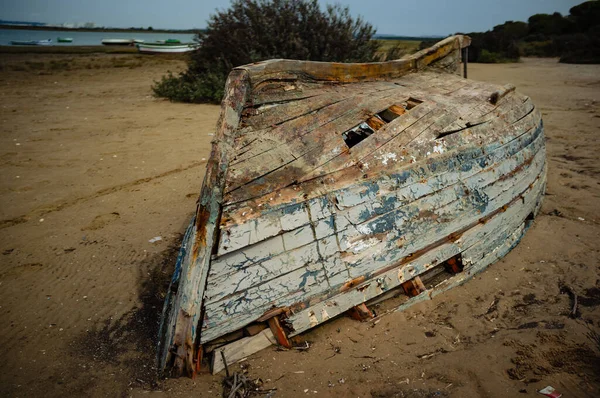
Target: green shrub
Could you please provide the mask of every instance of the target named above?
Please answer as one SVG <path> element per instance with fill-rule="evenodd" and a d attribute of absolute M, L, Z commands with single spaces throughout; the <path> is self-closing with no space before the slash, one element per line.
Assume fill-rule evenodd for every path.
<path fill-rule="evenodd" d="M 368 62 L 374 60 L 379 44 L 372 38 L 376 30 L 360 18 L 352 18 L 348 8 L 337 5 L 321 9 L 317 0 L 232 0 L 230 8 L 211 16 L 206 30 L 198 34 L 196 39 L 202 46 L 191 54 L 187 70 L 179 75 L 169 74 L 153 85 L 154 94 L 174 101 L 195 102 L 219 102 L 223 95 L 223 89 L 227 75 L 233 67 L 268 59 L 283 58 L 319 61 L 356 62 Z"/>
<path fill-rule="evenodd" d="M 478 59 L 477 62 L 484 63 L 496 63 L 500 62 L 500 58 L 499 54 L 483 49 L 480 54 Z"/>
<path fill-rule="evenodd" d="M 169 71 L 167 75 L 162 77 L 160 81 L 154 83 L 153 90 L 156 96 L 170 99 L 171 101 L 199 103 L 206 102 L 218 103 L 222 99 L 224 92 L 224 87 L 223 76 L 216 74 L 209 74 L 199 77 L 190 77 L 185 72 L 178 75 L 174 75 Z"/>
<path fill-rule="evenodd" d="M 534 57 L 555 57 L 559 55 L 558 49 L 554 40 L 546 40 L 544 41 L 536 41 L 524 42 L 521 47 L 521 53 L 523 56 Z"/>

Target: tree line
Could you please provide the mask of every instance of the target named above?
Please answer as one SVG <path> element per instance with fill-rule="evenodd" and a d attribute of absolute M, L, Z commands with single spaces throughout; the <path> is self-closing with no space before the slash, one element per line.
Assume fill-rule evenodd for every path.
<path fill-rule="evenodd" d="M 472 43 L 469 49 L 469 62 L 506 62 L 517 61 L 520 56 L 560 57 L 560 62 L 569 63 L 600 63 L 600 1 L 592 0 L 578 5 L 571 8 L 568 16 L 564 16 L 557 12 L 550 14 L 537 14 L 530 17 L 527 22 L 508 21 L 486 32 L 475 32 L 467 33 L 472 39 Z"/>

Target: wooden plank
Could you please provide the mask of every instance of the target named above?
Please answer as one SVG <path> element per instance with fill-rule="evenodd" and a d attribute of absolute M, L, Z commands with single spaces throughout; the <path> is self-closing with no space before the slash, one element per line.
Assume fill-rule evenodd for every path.
<path fill-rule="evenodd" d="M 217 131 L 198 204 L 194 240 L 190 256 L 182 265 L 181 274 L 176 295 L 164 317 L 165 321 L 165 335 L 159 356 L 159 371 L 163 371 L 168 363 L 174 363 L 170 375 L 177 376 L 185 374 L 193 375 L 196 370 L 196 330 L 202 310 L 202 299 L 213 246 L 219 221 L 226 169 L 231 155 L 232 147 L 242 108 L 245 102 L 249 86 L 245 71 L 234 71 L 229 75 L 225 89 L 225 96 L 221 109 L 221 116 L 217 124 Z"/>
<path fill-rule="evenodd" d="M 212 375 L 216 374 L 226 368 L 221 353 L 223 353 L 228 366 L 238 362 L 243 359 L 264 349 L 276 343 L 276 339 L 270 329 L 264 329 L 263 331 L 254 336 L 243 338 L 218 349 L 214 350 L 212 364 Z"/>
<path fill-rule="evenodd" d="M 255 286 L 242 292 L 232 295 L 225 300 L 206 304 L 206 317 L 203 323 L 202 342 L 209 341 L 221 335 L 243 327 L 257 319 L 271 307 L 283 307 L 299 301 L 308 294 L 315 292 L 321 293 L 330 289 L 321 263 L 306 266 L 277 278 L 276 283 L 267 283 Z"/>
<path fill-rule="evenodd" d="M 218 253 L 219 256 L 256 243 L 276 235 L 302 227 L 310 222 L 309 213 L 304 204 L 293 205 L 275 211 L 257 212 L 261 216 L 254 219 L 249 220 L 240 224 L 234 224 L 230 218 L 221 221 L 221 226 Z"/>
<path fill-rule="evenodd" d="M 205 304 L 212 303 L 223 299 L 233 294 L 240 293 L 248 289 L 265 283 L 289 273 L 319 261 L 319 256 L 317 244 L 311 234 L 311 242 L 294 250 L 286 251 L 273 257 L 257 263 L 251 263 L 243 268 L 236 266 L 227 269 L 215 270 L 215 276 L 210 278 L 206 289 Z"/>
<path fill-rule="evenodd" d="M 313 97 L 296 100 L 266 104 L 258 106 L 248 111 L 249 116 L 243 121 L 254 130 L 260 130 L 279 125 L 290 120 L 295 119 L 309 113 L 313 113 L 341 101 L 349 99 L 355 96 L 379 91 L 395 87 L 392 82 L 371 82 L 367 83 L 349 84 L 336 86 L 324 85 L 320 86 L 322 94 Z M 248 110 L 244 110 L 245 115 Z"/>
<path fill-rule="evenodd" d="M 268 326 L 263 323 L 256 323 L 258 324 L 253 324 L 248 326 L 244 328 L 244 334 L 247 336 L 253 336 L 261 332 L 268 327 Z"/>
<path fill-rule="evenodd" d="M 256 63 L 249 66 L 239 67 L 248 71 L 251 81 L 254 86 L 268 80 L 276 80 L 281 77 L 289 79 L 290 75 L 303 75 L 318 81 L 355 82 L 373 80 L 388 80 L 402 76 L 412 71 L 420 70 L 435 61 L 447 55 L 456 49 L 468 46 L 470 39 L 466 36 L 450 36 L 428 49 L 423 50 L 399 60 L 367 64 L 353 63 L 346 64 L 304 61 L 282 60 L 274 60 Z"/>

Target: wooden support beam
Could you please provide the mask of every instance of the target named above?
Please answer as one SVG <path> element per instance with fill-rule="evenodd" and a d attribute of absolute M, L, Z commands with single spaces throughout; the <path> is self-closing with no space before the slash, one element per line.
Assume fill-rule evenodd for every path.
<path fill-rule="evenodd" d="M 416 277 L 408 281 L 403 283 L 402 286 L 404 290 L 409 297 L 412 297 L 416 296 L 427 289 L 425 287 L 419 276 L 416 276 Z"/>
<path fill-rule="evenodd" d="M 266 329 L 254 336 L 244 338 L 217 349 L 214 351 L 212 361 L 212 374 L 216 374 L 225 368 L 224 358 L 228 365 L 235 363 L 246 357 L 277 343 L 270 329 Z M 222 351 L 224 355 L 221 354 Z"/>
<path fill-rule="evenodd" d="M 255 323 L 257 324 L 252 324 L 244 328 L 244 334 L 247 336 L 253 336 L 259 333 L 267 327 L 268 326 L 263 323 Z"/>
<path fill-rule="evenodd" d="M 276 316 L 269 319 L 268 322 L 269 327 L 275 338 L 278 344 L 286 348 L 291 348 L 292 346 L 288 338 L 286 333 L 282 327 L 277 316 Z"/>
<path fill-rule="evenodd" d="M 201 344 L 197 349 L 197 354 L 194 372 L 192 376 L 193 377 L 195 377 L 198 372 L 200 372 L 202 365 L 203 352 L 203 348 Z"/>
<path fill-rule="evenodd" d="M 404 114 L 407 111 L 401 106 L 397 105 L 393 105 L 388 108 L 390 112 L 392 112 L 399 116 Z"/>
<path fill-rule="evenodd" d="M 385 122 L 381 119 L 375 116 L 373 116 L 368 119 L 367 119 L 366 123 L 374 130 L 376 131 L 378 130 L 385 125 Z"/>
<path fill-rule="evenodd" d="M 367 307 L 365 303 L 363 303 L 356 306 L 355 306 L 348 310 L 348 314 L 354 319 L 360 321 L 365 321 L 371 319 L 375 317 L 374 313 Z"/>

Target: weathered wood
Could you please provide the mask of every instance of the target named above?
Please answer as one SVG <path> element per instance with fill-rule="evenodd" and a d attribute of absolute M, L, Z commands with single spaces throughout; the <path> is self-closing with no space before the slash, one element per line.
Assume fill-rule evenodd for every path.
<path fill-rule="evenodd" d="M 348 313 L 350 316 L 352 318 L 359 321 L 366 321 L 374 318 L 375 316 L 371 310 L 363 303 L 360 304 L 355 306 L 348 310 Z"/>
<path fill-rule="evenodd" d="M 411 296 L 401 308 L 431 297 L 470 278 L 511 249 L 519 240 L 531 215 L 537 212 L 545 184 L 545 146 L 540 114 L 529 99 L 511 87 L 475 82 L 457 77 L 461 51 L 470 40 L 458 35 L 401 60 L 372 64 L 341 64 L 277 60 L 240 67 L 232 74 L 197 214 L 186 234 L 165 308 L 161 328 L 160 369 L 171 368 L 174 375 L 195 372 L 201 360 L 200 343 L 218 362 L 221 350 L 266 345 L 278 340 L 281 345 L 290 346 L 289 338 L 347 311 L 368 314 L 365 302 L 404 290 Z M 273 340 L 239 340 L 224 347 L 218 338 L 243 329 L 254 339 L 268 331 Z M 267 321 L 269 328 L 259 332 L 256 324 Z M 434 282 L 426 282 L 435 274 Z"/>
<path fill-rule="evenodd" d="M 427 225 L 427 220 L 419 217 L 419 209 L 428 205 L 417 202 L 410 205 L 416 209 L 413 220 L 409 223 L 405 220 L 406 228 L 393 232 L 393 236 L 404 235 L 410 241 L 410 236 L 421 236 L 426 239 L 399 247 L 387 247 L 379 249 L 385 252 L 380 261 L 383 263 L 393 263 L 398 259 L 428 244 L 428 240 L 435 239 L 435 236 L 444 236 L 448 234 L 464 221 L 471 220 L 476 223 L 478 218 L 485 215 L 487 213 L 482 213 L 475 207 L 470 210 L 470 215 L 457 213 L 458 215 L 456 221 L 443 223 L 444 229 L 433 234 L 427 230 L 423 230 L 422 226 Z M 360 275 L 370 272 L 369 270 L 378 265 L 370 260 L 370 257 L 358 252 L 362 255 L 354 260 L 354 264 L 351 268 L 351 276 Z M 243 305 L 246 311 L 251 311 L 249 304 L 255 305 L 259 304 L 265 306 L 271 305 L 277 294 L 269 290 L 267 300 L 257 302 L 247 299 L 244 292 L 241 292 L 238 299 L 229 298 L 230 302 L 236 302 L 243 298 Z M 488 212 L 500 207 L 504 204 L 506 200 L 513 197 L 512 191 L 504 191 L 504 188 L 499 188 L 500 197 L 490 196 L 489 208 Z M 524 180 L 516 185 L 512 180 L 507 180 L 501 183 L 506 186 L 510 186 L 515 189 L 522 189 L 530 184 L 530 180 Z M 312 286 L 310 292 L 305 292 L 304 296 L 311 293 L 316 294 L 328 290 L 327 285 L 319 284 Z M 284 305 L 290 305 L 301 296 L 296 296 L 302 292 L 296 291 L 295 295 L 280 299 Z M 229 327 L 234 327 L 235 323 L 230 315 L 222 319 L 227 319 Z M 459 201 L 454 204 L 457 209 L 465 205 L 464 201 Z M 395 241 L 393 237 L 389 237 L 389 241 L 393 243 Z M 287 282 L 275 284 L 278 285 L 283 285 L 287 286 Z M 207 330 L 207 336 L 215 331 Z M 349 239 L 346 237 L 340 237 L 341 241 Z M 457 191 L 448 191 L 454 195 Z M 213 329 L 216 325 L 209 323 Z M 424 200 L 430 200 L 430 197 L 425 197 Z M 448 210 L 449 215 L 454 212 Z M 511 172 L 509 167 L 506 172 Z M 249 312 L 248 319 L 252 316 Z M 285 280 L 289 280 L 287 275 Z M 542 164 L 537 161 L 536 164 Z M 288 294 L 286 290 L 284 294 Z"/>
<path fill-rule="evenodd" d="M 411 278 L 415 275 L 423 274 L 443 261 L 471 248 L 468 253 L 475 253 L 476 247 L 481 251 L 490 250 L 490 237 L 504 239 L 507 231 L 512 231 L 519 226 L 539 201 L 543 190 L 543 181 L 538 181 L 520 197 L 513 199 L 512 204 L 504 211 L 499 211 L 483 222 L 477 222 L 456 240 L 443 240 L 436 246 L 427 251 L 422 252 L 419 256 L 409 256 L 406 261 L 400 261 L 392 268 L 368 280 L 341 294 L 324 297 L 312 306 L 307 306 L 289 317 L 288 324 L 294 331 L 289 336 L 294 336 L 324 321 L 332 318 L 354 306 L 392 290 Z M 327 313 L 326 319 L 319 319 L 314 314 L 322 314 Z M 473 276 L 469 270 L 465 269 L 465 275 Z"/>
<path fill-rule="evenodd" d="M 417 276 L 412 279 L 403 283 L 402 282 L 402 287 L 407 295 L 410 297 L 415 297 L 427 289 L 425 287 L 419 276 Z"/>
<path fill-rule="evenodd" d="M 263 331 L 254 336 L 243 338 L 218 349 L 213 352 L 212 369 L 212 374 L 216 374 L 225 369 L 225 364 L 222 357 L 221 352 L 224 354 L 227 365 L 233 364 L 247 357 L 272 345 L 276 344 L 276 340 L 270 329 L 264 329 Z"/>
<path fill-rule="evenodd" d="M 275 338 L 278 344 L 286 348 L 290 348 L 293 346 L 288 339 L 287 335 L 281 325 L 277 316 L 276 316 L 269 319 L 268 322 L 269 327 Z"/>
<path fill-rule="evenodd" d="M 427 183 L 418 182 L 405 188 L 381 198 L 370 196 L 366 197 L 361 200 L 364 204 L 360 204 L 346 210 L 343 217 L 351 223 L 357 223 L 366 216 L 361 216 L 366 210 L 374 214 L 383 214 L 386 209 L 392 210 L 399 207 L 404 203 L 416 200 L 421 196 L 433 192 L 431 188 L 437 186 L 441 189 L 445 186 L 440 184 L 430 177 Z M 447 173 L 440 175 L 443 177 L 439 182 L 447 184 L 452 181 L 464 180 L 482 170 L 481 165 L 499 163 L 503 157 L 494 156 L 496 152 L 491 152 L 485 157 L 486 161 L 482 161 L 482 157 L 471 162 L 473 166 L 466 169 L 464 167 L 470 163 L 463 163 L 463 169 L 468 171 L 463 171 L 456 175 Z M 528 146 L 522 142 L 515 141 L 511 144 L 507 144 L 506 151 L 502 153 L 508 156 L 512 156 L 513 150 Z M 531 147 L 530 152 L 522 153 L 534 153 L 544 141 L 537 138 L 533 147 Z M 348 206 L 348 199 L 342 196 L 337 196 L 336 202 L 340 205 Z M 239 264 L 244 257 L 243 256 L 239 259 L 233 258 L 232 264 Z M 522 156 L 509 163 L 517 165 L 521 162 Z M 338 217 L 337 222 L 338 226 L 336 230 L 340 231 L 345 229 L 339 225 L 341 220 Z M 230 272 L 238 272 L 239 268 L 235 268 Z M 257 258 L 253 255 L 248 253 L 248 257 Z M 280 251 L 286 250 L 281 246 Z M 273 246 L 272 241 L 268 246 Z M 261 267 L 264 268 L 274 268 L 272 267 Z M 364 201 L 368 198 L 367 202 Z"/>
<path fill-rule="evenodd" d="M 167 363 L 173 363 L 171 374 L 177 376 L 184 374 L 191 375 L 195 373 L 196 345 L 196 331 L 202 310 L 202 299 L 214 240 L 217 234 L 216 227 L 221 211 L 222 194 L 227 166 L 231 155 L 231 146 L 239 120 L 240 113 L 246 97 L 248 88 L 247 73 L 240 71 L 235 71 L 229 76 L 221 109 L 221 117 L 217 125 L 217 131 L 198 204 L 193 245 L 189 250 L 190 254 L 182 264 L 177 292 L 168 308 L 169 313 L 164 315 L 166 327 L 162 345 L 159 346 L 159 369 L 165 369 Z"/>
<path fill-rule="evenodd" d="M 423 50 L 399 60 L 385 62 L 365 64 L 349 64 L 284 60 L 274 60 L 261 62 L 237 68 L 248 71 L 252 84 L 256 85 L 269 80 L 283 79 L 288 80 L 293 77 L 306 76 L 313 80 L 332 81 L 346 83 L 375 80 L 384 80 L 402 77 L 410 72 L 420 70 L 436 60 L 444 57 L 451 52 L 469 45 L 470 41 L 466 36 L 453 36 L 441 41 L 428 49 Z"/>
<path fill-rule="evenodd" d="M 336 207 L 347 207 L 349 198 L 354 201 L 361 190 L 371 192 L 373 187 L 389 184 L 385 181 L 397 180 L 400 184 L 397 189 L 401 188 L 442 175 L 456 167 L 455 153 L 445 151 L 423 170 L 416 174 L 413 169 L 408 172 L 395 171 L 389 174 L 383 175 L 381 179 L 376 179 L 372 182 L 356 183 L 339 191 L 336 195 Z M 505 144 L 495 141 L 481 148 L 471 148 L 461 155 L 461 168 L 456 170 L 461 173 L 455 176 L 448 175 L 448 181 L 457 181 L 461 178 L 468 176 L 470 171 L 475 171 L 483 165 L 490 165 L 501 161 L 505 155 L 509 156 L 528 145 L 532 140 L 537 138 L 541 130 L 533 129 L 533 134 L 525 132 L 517 139 L 511 139 Z M 295 189 L 287 189 L 253 203 L 249 206 L 228 206 L 226 209 L 231 219 L 238 223 L 242 223 L 253 215 L 269 214 L 269 207 L 275 211 L 285 198 L 290 198 Z M 370 201 L 376 198 L 370 195 L 361 195 L 360 202 Z M 293 203 L 303 202 L 303 196 L 299 196 L 297 200 L 289 199 Z M 504 145 L 508 145 L 504 153 L 500 151 Z M 261 213 L 256 211 L 262 207 L 267 209 Z M 397 186 L 398 182 L 389 182 Z"/>
<path fill-rule="evenodd" d="M 244 334 L 247 336 L 253 336 L 261 332 L 268 327 L 268 326 L 263 323 L 257 323 L 248 326 L 244 328 Z"/>
<path fill-rule="evenodd" d="M 360 96 L 333 105 L 323 110 L 323 118 L 328 121 L 323 124 L 315 117 L 310 118 L 312 124 L 318 121 L 319 126 L 313 129 L 303 123 L 301 119 L 294 121 L 298 128 L 282 125 L 280 130 L 286 135 L 279 137 L 279 131 L 273 131 L 269 134 L 268 141 L 258 155 L 235 164 L 228 173 L 228 201 L 239 201 L 271 191 L 287 184 L 302 176 L 303 171 L 302 167 L 314 167 L 327 160 L 321 160 L 319 156 L 334 156 L 347 148 L 341 137 L 341 133 L 352 128 L 365 121 L 373 114 L 394 104 L 396 99 L 403 90 L 397 87 L 391 90 L 381 91 L 376 94 Z M 260 178 L 270 173 L 269 178 Z M 330 153 L 338 147 L 338 152 Z M 265 186 L 266 181 L 272 182 Z M 328 146 L 329 141 L 334 143 Z"/>

